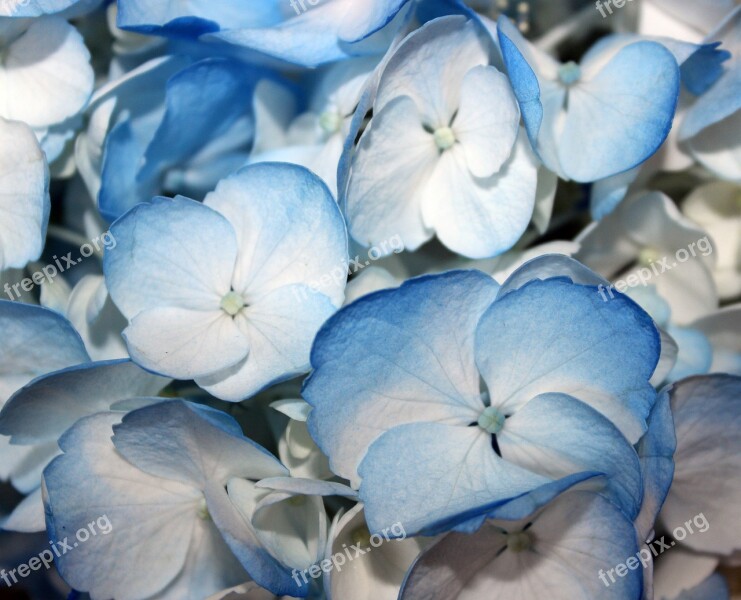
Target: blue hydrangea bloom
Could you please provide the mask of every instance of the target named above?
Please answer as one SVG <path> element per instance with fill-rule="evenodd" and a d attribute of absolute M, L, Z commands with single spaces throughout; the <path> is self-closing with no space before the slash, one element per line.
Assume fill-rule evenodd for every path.
<path fill-rule="evenodd" d="M 631 570 L 626 577 L 606 586 L 599 576 L 638 552 L 638 546 L 633 524 L 616 506 L 598 495 L 581 491 L 571 491 L 564 494 L 538 512 L 520 520 L 489 520 L 473 535 L 450 533 L 422 552 L 407 575 L 399 600 L 447 600 L 451 598 L 482 600 L 513 598 L 546 598 L 556 590 L 565 597 L 616 600 L 638 600 L 642 598 L 643 569 Z"/>
<path fill-rule="evenodd" d="M 290 576 L 290 571 L 266 551 L 227 494 L 226 483 L 239 478 L 254 487 L 254 482 L 267 477 L 287 475 L 287 470 L 265 450 L 241 434 L 238 424 L 225 414 L 179 401 L 169 401 L 129 413 L 119 425 L 120 416 L 106 412 L 82 419 L 60 439 L 62 454 L 44 470 L 45 498 L 48 531 L 54 543 L 103 515 L 109 519 L 111 532 L 94 536 L 59 560 L 58 567 L 65 580 L 78 589 L 89 591 L 93 597 L 145 598 L 159 593 L 161 598 L 203 597 L 247 579 L 246 568 L 253 580 L 275 592 L 303 595 Z M 86 567 L 95 557 L 116 555 L 116 561 L 102 561 L 94 571 Z M 97 484 L 81 497 L 80 486 L 92 480 Z"/>
<path fill-rule="evenodd" d="M 132 358 L 145 368 L 175 378 L 196 380 L 199 385 L 220 398 L 239 402 L 271 384 L 308 371 L 310 343 L 322 323 L 341 305 L 348 266 L 346 229 L 338 208 L 324 182 L 304 168 L 287 164 L 263 163 L 246 167 L 224 180 L 200 203 L 183 197 L 154 199 L 133 209 L 110 228 L 118 247 L 105 255 L 104 270 L 111 297 L 130 323 L 124 334 Z"/>
<path fill-rule="evenodd" d="M 524 39 L 506 18 L 500 18 L 498 25 L 500 46 L 531 142 L 545 165 L 565 179 L 590 182 L 623 172 L 643 162 L 661 146 L 670 130 L 679 97 L 680 71 L 674 55 L 663 45 L 650 41 L 638 41 L 619 48 L 607 43 L 599 44 L 583 58 L 580 64 L 572 62 L 562 64 Z"/>
<path fill-rule="evenodd" d="M 606 492 L 633 519 L 643 498 L 637 455 L 631 445 L 641 437 L 656 396 L 649 382 L 660 355 L 659 333 L 648 315 L 623 295 L 613 304 L 602 301 L 595 287 L 576 284 L 564 278 L 529 281 L 500 289 L 493 279 L 478 272 L 455 272 L 412 280 L 397 290 L 383 291 L 362 298 L 336 314 L 319 333 L 312 352 L 313 371 L 303 392 L 313 409 L 308 419 L 311 434 L 330 459 L 333 470 L 359 486 L 370 527 L 380 528 L 401 517 L 410 532 L 464 525 L 466 515 L 486 505 L 498 505 L 583 471 L 607 474 Z"/>
<path fill-rule="evenodd" d="M 436 235 L 445 246 L 460 254 L 474 258 L 492 257 L 512 247 L 524 232 L 533 217 L 538 179 L 538 164 L 519 129 L 520 113 L 507 77 L 490 64 L 491 42 L 472 20 L 453 16 L 432 20 L 406 38 L 395 51 L 383 70 L 373 106 L 373 116 L 355 150 L 344 193 L 350 233 L 362 246 L 373 246 L 398 233 L 408 250 L 414 250 Z"/>

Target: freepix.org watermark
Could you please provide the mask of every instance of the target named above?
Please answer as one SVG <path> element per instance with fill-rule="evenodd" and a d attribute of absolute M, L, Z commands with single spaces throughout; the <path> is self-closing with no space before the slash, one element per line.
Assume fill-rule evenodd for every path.
<path fill-rule="evenodd" d="M 12 301 L 20 298 L 22 291 L 29 292 L 36 286 L 46 282 L 51 284 L 56 276 L 75 266 L 102 249 L 111 250 L 116 247 L 117 242 L 109 230 L 79 247 L 79 258 L 73 258 L 73 252 L 69 252 L 60 258 L 56 255 L 52 256 L 53 263 L 48 264 L 16 284 L 4 283 L 4 292 Z"/>
<path fill-rule="evenodd" d="M 26 578 L 31 572 L 40 570 L 43 565 L 44 569 L 49 569 L 54 559 L 65 555 L 98 534 L 105 535 L 111 533 L 113 527 L 107 515 L 102 515 L 95 521 L 90 522 L 86 527 L 80 529 L 76 532 L 73 541 L 66 537 L 56 542 L 49 542 L 51 549 L 46 549 L 26 562 L 6 572 L 4 569 L 0 570 L 0 579 L 9 587 L 19 582 L 19 578 Z"/>
<path fill-rule="evenodd" d="M 672 532 L 673 540 L 666 544 L 664 536 L 649 543 L 637 553 L 625 561 L 606 571 L 599 569 L 598 576 L 606 588 L 617 581 L 616 576 L 621 579 L 630 571 L 638 569 L 640 564 L 645 569 L 653 558 L 676 545 L 676 541 L 682 541 L 689 535 L 708 531 L 710 524 L 702 512 L 688 520 L 682 525 L 676 527 Z"/>
<path fill-rule="evenodd" d="M 602 16 L 603 19 L 608 17 L 607 13 L 612 16 L 613 12 L 613 7 L 619 9 L 624 7 L 628 3 L 634 0 L 596 0 L 596 7 Z"/>
<path fill-rule="evenodd" d="M 308 578 L 316 579 L 324 573 L 328 573 L 336 568 L 339 573 L 344 565 L 370 552 L 384 543 L 402 540 L 406 538 L 406 531 L 401 523 L 395 523 L 390 527 L 382 530 L 380 534 L 370 534 L 367 530 L 361 531 L 359 535 L 353 535 L 354 544 L 348 546 L 342 543 L 343 551 L 335 553 L 330 557 L 301 571 L 293 569 L 292 576 L 298 586 L 303 579 L 304 584 L 308 584 Z"/>
<path fill-rule="evenodd" d="M 707 235 L 695 242 L 690 243 L 687 248 L 679 248 L 674 255 L 674 259 L 670 264 L 671 256 L 660 256 L 657 251 L 649 249 L 642 252 L 639 259 L 640 267 L 624 279 L 615 280 L 610 286 L 598 285 L 598 291 L 604 302 L 615 298 L 613 290 L 624 293 L 630 288 L 634 288 L 640 285 L 645 287 L 654 279 L 686 262 L 690 259 L 698 256 L 698 251 L 704 257 L 713 253 L 713 247 Z"/>
<path fill-rule="evenodd" d="M 310 7 L 314 7 L 319 4 L 323 0 L 289 0 L 290 5 L 298 16 L 306 12 Z M 309 5 L 307 8 L 307 4 Z"/>
<path fill-rule="evenodd" d="M 355 274 L 371 264 L 371 263 L 391 254 L 397 254 L 403 252 L 404 246 L 402 239 L 399 235 L 395 235 L 390 238 L 370 248 L 365 259 L 358 255 L 353 258 L 350 258 L 348 267 L 346 269 L 344 262 L 325 274 L 317 280 L 309 283 L 307 288 L 294 288 L 293 292 L 297 300 L 304 301 L 309 298 L 311 292 L 316 292 L 323 288 L 328 286 L 333 282 L 337 284 L 344 283 L 349 275 Z"/>

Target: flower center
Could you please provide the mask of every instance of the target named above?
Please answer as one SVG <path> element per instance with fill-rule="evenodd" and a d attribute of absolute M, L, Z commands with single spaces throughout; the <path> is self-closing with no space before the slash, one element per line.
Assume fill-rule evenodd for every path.
<path fill-rule="evenodd" d="M 445 151 L 454 145 L 456 141 L 455 135 L 451 128 L 446 126 L 447 127 L 440 127 L 434 131 L 434 139 L 436 145 L 440 151 Z"/>
<path fill-rule="evenodd" d="M 342 122 L 342 117 L 335 111 L 324 111 L 319 118 L 319 124 L 323 131 L 328 134 L 333 134 L 339 132 Z"/>
<path fill-rule="evenodd" d="M 210 514 L 207 505 L 205 497 L 201 499 L 199 505 L 197 509 L 197 514 L 199 518 L 205 521 L 210 519 Z"/>
<path fill-rule="evenodd" d="M 244 300 L 241 295 L 232 290 L 222 297 L 220 305 L 221 309 L 231 316 L 234 316 L 240 312 L 245 305 Z"/>
<path fill-rule="evenodd" d="M 479 427 L 480 427 L 489 433 L 495 435 L 501 431 L 505 422 L 505 417 L 497 408 L 489 406 L 490 407 L 485 408 L 479 417 L 477 423 Z"/>
<path fill-rule="evenodd" d="M 646 247 L 641 250 L 638 257 L 638 261 L 641 266 L 648 266 L 652 263 L 657 261 L 661 259 L 661 254 L 657 249 L 650 247 Z"/>
<path fill-rule="evenodd" d="M 561 83 L 567 86 L 570 86 L 577 82 L 581 79 L 581 69 L 579 65 L 573 61 L 569 61 L 558 68 L 558 76 Z"/>
<path fill-rule="evenodd" d="M 371 535 L 367 527 L 361 526 L 353 531 L 351 535 L 351 539 L 354 545 L 360 548 L 366 548 L 370 547 L 370 541 Z"/>
<path fill-rule="evenodd" d="M 520 532 L 512 533 L 507 534 L 506 544 L 507 542 L 507 549 L 514 553 L 519 553 L 527 550 L 531 548 L 533 540 L 531 534 L 525 530 Z"/>
<path fill-rule="evenodd" d="M 296 507 L 304 505 L 306 500 L 304 495 L 297 495 L 290 497 L 287 501 L 291 506 L 295 506 Z"/>

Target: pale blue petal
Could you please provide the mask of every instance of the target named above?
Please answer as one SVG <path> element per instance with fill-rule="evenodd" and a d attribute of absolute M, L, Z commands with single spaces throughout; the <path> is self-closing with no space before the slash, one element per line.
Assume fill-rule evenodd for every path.
<path fill-rule="evenodd" d="M 398 522 L 402 522 L 408 535 L 415 535 L 453 517 L 479 512 L 494 503 L 511 500 L 551 481 L 551 479 L 520 467 L 498 456 L 492 447 L 491 436 L 479 427 L 438 423 L 420 422 L 393 427 L 374 442 L 359 467 L 359 473 L 362 479 L 359 495 L 364 504 L 369 528 L 372 532 L 378 532 Z"/>
<path fill-rule="evenodd" d="M 589 406 L 565 394 L 547 393 L 538 396 L 526 404 L 507 419 L 497 438 L 502 458 L 507 461 L 531 472 L 555 480 L 581 472 L 597 472 L 606 475 L 605 481 L 595 484 L 594 488 L 611 500 L 632 520 L 640 510 L 643 493 L 639 459 L 634 449 L 614 425 Z"/>
<path fill-rule="evenodd" d="M 10 121 L 0 118 L 0 139 L 5 140 L 0 149 L 0 271 L 10 268 L 22 268 L 30 261 L 39 258 L 43 249 L 50 209 L 49 184 L 49 172 L 46 160 L 32 130 L 23 123 Z M 3 292 L 11 298 L 18 298 L 22 292 L 17 284 L 14 291 L 7 282 Z"/>
<path fill-rule="evenodd" d="M 675 381 L 695 375 L 701 375 L 709 372 L 713 359 L 713 348 L 706 335 L 697 329 L 686 327 L 670 326 L 666 329 L 678 345 L 677 361 L 672 370 L 667 377 L 667 381 Z"/>
<path fill-rule="evenodd" d="M 508 549 L 506 532 L 519 533 L 527 522 L 490 521 L 473 535 L 450 533 L 421 554 L 408 574 L 400 595 L 400 600 L 449 600 L 456 597 L 471 600 L 527 600 L 550 597 L 556 590 L 565 597 L 582 600 L 602 599 L 611 600 L 635 600 L 641 597 L 642 579 L 640 568 L 628 572 L 627 576 L 608 586 L 599 578 L 601 574 L 639 552 L 632 524 L 617 508 L 603 498 L 586 492 L 568 492 L 531 517 L 532 525 L 526 530 L 532 537 L 532 547 L 516 553 Z"/>
<path fill-rule="evenodd" d="M 235 232 L 227 220 L 217 212 L 192 200 L 179 197 L 173 199 L 157 198 L 148 203 L 139 205 L 114 224 L 110 230 L 117 242 L 115 249 L 105 253 L 104 268 L 109 293 L 120 310 L 129 320 L 146 309 L 171 306 L 203 311 L 218 310 L 221 298 L 230 290 L 232 274 L 237 255 L 237 242 Z"/>
<path fill-rule="evenodd" d="M 1 71 L 4 85 L 0 88 L 0 116 L 7 119 L 23 121 L 32 127 L 42 128 L 60 123 L 80 112 L 85 106 L 93 92 L 94 74 L 90 61 L 91 57 L 81 35 L 75 27 L 60 17 L 53 16 L 34 20 L 9 44 L 4 44 Z"/>
<path fill-rule="evenodd" d="M 476 322 L 495 296 L 499 285 L 484 273 L 459 271 L 410 281 L 398 289 L 378 292 L 361 298 L 332 317 L 319 333 L 313 347 L 311 361 L 314 371 L 305 385 L 302 396 L 314 407 L 308 421 L 312 436 L 332 462 L 334 472 L 352 481 L 357 481 L 357 467 L 371 442 L 390 426 L 427 420 L 456 421 L 465 425 L 476 420 L 483 407 L 479 394 L 479 376 L 473 359 L 473 338 Z"/>
<path fill-rule="evenodd" d="M 329 298 L 336 307 L 342 303 L 347 270 L 347 236 L 344 221 L 337 205 L 324 182 L 305 168 L 294 165 L 277 163 L 262 163 L 246 167 L 220 182 L 214 191 L 205 198 L 204 204 L 223 215 L 231 224 L 234 229 L 240 250 L 232 282 L 233 289 L 244 295 L 248 303 L 282 287 L 298 284 L 307 285 Z"/>
<path fill-rule="evenodd" d="M 108 410 L 118 401 L 139 397 L 154 396 L 166 386 L 170 380 L 146 372 L 127 359 L 114 361 L 86 363 L 42 376 L 27 385 L 13 396 L 0 413 L 0 435 L 10 435 L 14 444 L 36 444 L 56 440 L 79 419 L 85 416 Z"/>
<path fill-rule="evenodd" d="M 539 394 L 554 392 L 569 394 L 595 408 L 615 424 L 634 444 L 647 428 L 645 422 L 656 396 L 649 380 L 657 364 L 661 350 L 659 333 L 650 317 L 631 300 L 619 294 L 613 299 L 604 300 L 597 287 L 577 285 L 562 279 L 534 281 L 498 299 L 482 317 L 476 336 L 476 359 L 488 387 L 492 405 L 509 415 Z"/>
<path fill-rule="evenodd" d="M 0 301 L 0 329 L 3 333 L 4 342 L 0 347 L 0 402 L 4 402 L 18 389 L 39 375 L 90 361 L 82 339 L 69 322 L 57 312 L 37 306 L 6 301 Z"/>
<path fill-rule="evenodd" d="M 179 400 L 165 402 L 137 410 L 126 415 L 120 424 L 114 427 L 113 443 L 120 454 L 134 465 L 146 472 L 156 476 L 183 482 L 205 490 L 206 481 L 222 482 L 224 486 L 230 477 L 257 479 L 286 475 L 288 471 L 276 459 L 260 446 L 243 436 L 227 431 L 223 427 L 203 418 L 197 406 Z"/>
<path fill-rule="evenodd" d="M 356 499 L 357 494 L 355 490 L 341 483 L 322 481 L 317 480 L 293 477 L 285 477 L 275 478 L 266 478 L 257 483 L 256 487 L 261 488 L 265 488 L 297 495 L 314 496 L 341 496 L 353 499 Z"/>
<path fill-rule="evenodd" d="M 678 66 L 672 54 L 662 45 L 652 42 L 638 42 L 621 49 L 600 72 L 590 80 L 581 82 L 570 89 L 563 132 L 559 138 L 559 155 L 565 174 L 572 179 L 583 182 L 594 181 L 631 169 L 644 161 L 660 147 L 669 133 L 678 101 L 680 80 Z"/>
<path fill-rule="evenodd" d="M 60 12 L 77 4 L 84 4 L 86 0 L 9 0 L 0 4 L 0 17 L 33 17 Z"/>
<path fill-rule="evenodd" d="M 741 378 L 727 375 L 694 376 L 678 382 L 669 390 L 676 432 L 677 446 L 674 458 L 675 470 L 673 481 L 660 516 L 661 523 L 671 532 L 678 527 L 687 528 L 686 521 L 695 519 L 695 532 L 681 542 L 693 550 L 726 555 L 741 547 L 741 481 L 737 476 L 741 463 L 741 437 L 738 433 L 741 422 Z M 703 518 L 708 525 L 703 533 Z"/>

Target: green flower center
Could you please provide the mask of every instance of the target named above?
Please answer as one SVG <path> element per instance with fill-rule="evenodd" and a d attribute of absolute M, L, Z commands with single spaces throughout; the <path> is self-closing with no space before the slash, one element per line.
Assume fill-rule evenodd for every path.
<path fill-rule="evenodd" d="M 440 151 L 445 151 L 454 145 L 456 141 L 455 135 L 450 127 L 440 127 L 434 131 L 434 139 L 436 145 Z"/>
<path fill-rule="evenodd" d="M 236 292 L 230 290 L 221 300 L 220 305 L 221 309 L 231 316 L 237 315 L 246 305 L 242 296 Z"/>
<path fill-rule="evenodd" d="M 342 118 L 336 111 L 324 111 L 319 118 L 319 125 L 324 132 L 328 134 L 334 134 L 340 130 L 342 123 Z"/>
<path fill-rule="evenodd" d="M 519 553 L 530 549 L 533 543 L 533 539 L 530 533 L 526 531 L 520 531 L 522 532 L 511 533 L 507 534 L 506 542 L 507 544 L 507 549 L 514 553 Z"/>
<path fill-rule="evenodd" d="M 479 417 L 477 423 L 479 427 L 480 427 L 489 433 L 495 435 L 501 431 L 505 422 L 505 416 L 497 408 L 489 406 L 490 407 L 485 408 Z"/>
<path fill-rule="evenodd" d="M 561 83 L 567 86 L 570 86 L 576 83 L 580 80 L 582 75 L 580 66 L 572 60 L 558 67 L 558 76 Z"/>
<path fill-rule="evenodd" d="M 647 267 L 652 263 L 657 261 L 661 259 L 661 254 L 657 249 L 650 247 L 646 247 L 641 250 L 638 257 L 638 261 L 641 266 Z"/>

